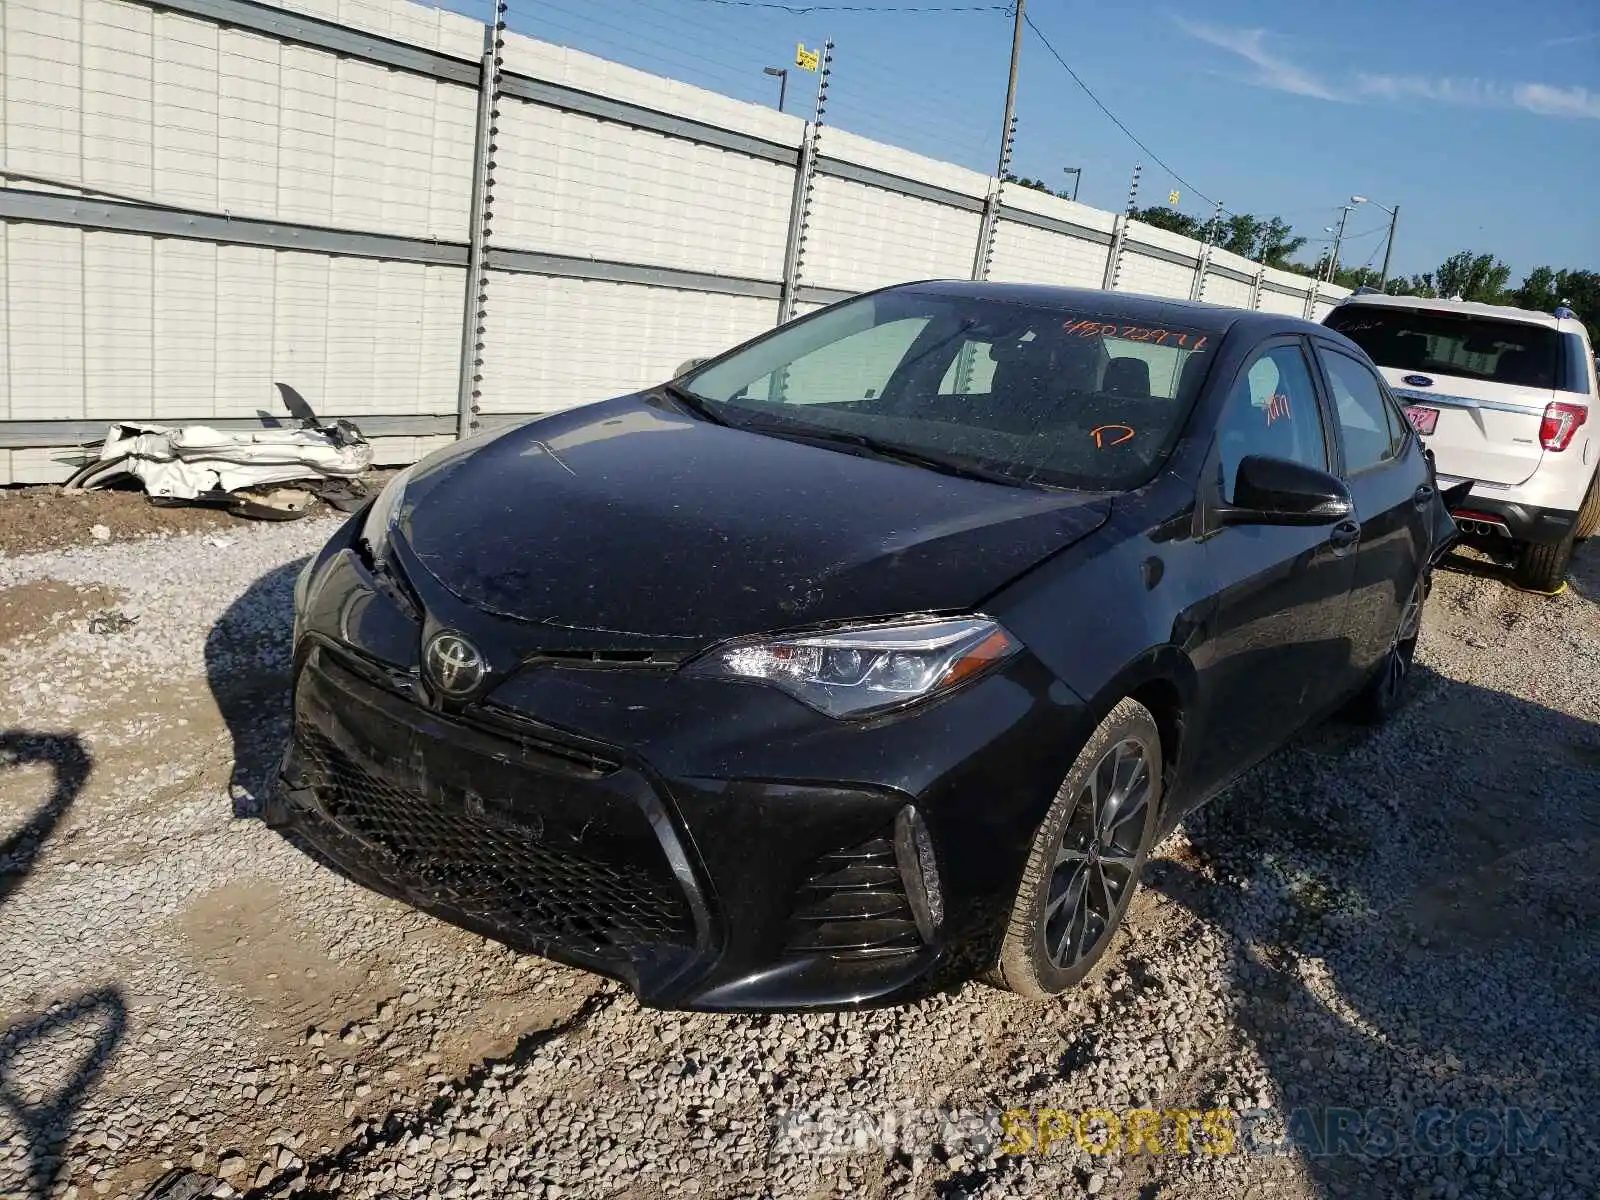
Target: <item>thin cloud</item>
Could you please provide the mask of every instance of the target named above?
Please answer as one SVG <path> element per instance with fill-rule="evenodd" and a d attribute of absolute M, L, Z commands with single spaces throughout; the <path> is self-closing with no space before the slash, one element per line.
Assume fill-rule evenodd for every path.
<path fill-rule="evenodd" d="M 1475 79 L 1361 74 L 1356 77 L 1355 87 L 1362 95 L 1391 100 L 1410 98 L 1455 106 L 1521 109 L 1540 116 L 1600 120 L 1600 94 L 1576 85 L 1564 87 L 1540 83 L 1522 83 L 1507 85 Z"/>
<path fill-rule="evenodd" d="M 1540 44 L 1547 48 L 1587 43 L 1596 40 L 1600 40 L 1600 31 L 1591 31 L 1591 32 L 1548 39 Z"/>
<path fill-rule="evenodd" d="M 1581 86 L 1562 86 L 1536 82 L 1502 83 L 1480 79 L 1388 74 L 1357 73 L 1346 82 L 1336 82 L 1275 52 L 1269 45 L 1270 32 L 1262 28 L 1234 29 L 1172 16 L 1174 23 L 1191 37 L 1241 58 L 1254 69 L 1241 80 L 1254 86 L 1330 101 L 1348 101 L 1362 98 L 1391 101 L 1416 100 L 1451 106 L 1485 108 L 1515 108 L 1544 117 L 1600 119 L 1600 94 Z M 1600 38 L 1600 32 L 1561 40 L 1576 41 Z"/>
<path fill-rule="evenodd" d="M 1580 86 L 1558 87 L 1542 84 L 1520 84 L 1513 90 L 1513 101 L 1517 106 L 1539 115 L 1575 118 L 1600 119 L 1600 94 Z"/>
<path fill-rule="evenodd" d="M 1267 45 L 1268 31 L 1261 29 L 1230 29 L 1174 17 L 1176 24 L 1192 37 L 1232 53 L 1246 60 L 1256 71 L 1244 81 L 1252 85 L 1330 101 L 1343 99 L 1330 86 L 1312 72 L 1271 51 Z"/>
<path fill-rule="evenodd" d="M 1438 78 L 1384 74 L 1357 74 L 1355 82 L 1356 89 L 1363 95 L 1392 100 L 1408 98 L 1421 99 L 1444 104 L 1477 107 L 1500 107 L 1509 103 L 1509 93 L 1502 86 L 1475 79 Z"/>

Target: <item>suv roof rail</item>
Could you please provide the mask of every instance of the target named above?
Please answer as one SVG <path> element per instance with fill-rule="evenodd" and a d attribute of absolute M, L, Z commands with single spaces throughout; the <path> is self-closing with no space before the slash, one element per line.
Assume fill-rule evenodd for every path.
<path fill-rule="evenodd" d="M 1372 294 L 1382 294 L 1379 289 L 1366 285 L 1361 285 L 1354 290 L 1350 295 L 1357 296 Z"/>

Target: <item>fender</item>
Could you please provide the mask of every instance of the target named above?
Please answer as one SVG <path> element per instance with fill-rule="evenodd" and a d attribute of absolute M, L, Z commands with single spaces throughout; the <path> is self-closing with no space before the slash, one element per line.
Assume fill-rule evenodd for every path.
<path fill-rule="evenodd" d="M 1164 761 L 1162 819 L 1157 832 L 1166 833 L 1186 808 L 1182 787 L 1192 743 L 1188 735 L 1195 730 L 1187 715 L 1195 711 L 1199 697 L 1198 673 L 1186 650 L 1168 643 L 1148 649 L 1121 667 L 1087 703 L 1089 729 L 1097 725 L 1122 698 L 1136 694 L 1152 711 L 1161 734 Z"/>

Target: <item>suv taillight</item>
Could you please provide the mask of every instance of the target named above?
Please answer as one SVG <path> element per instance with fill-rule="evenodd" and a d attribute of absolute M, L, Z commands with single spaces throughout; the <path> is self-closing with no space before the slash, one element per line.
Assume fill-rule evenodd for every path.
<path fill-rule="evenodd" d="M 1585 405 L 1562 402 L 1552 402 L 1545 407 L 1540 430 L 1540 441 L 1543 449 L 1557 452 L 1565 450 L 1570 444 L 1578 428 L 1586 422 L 1588 410 Z"/>

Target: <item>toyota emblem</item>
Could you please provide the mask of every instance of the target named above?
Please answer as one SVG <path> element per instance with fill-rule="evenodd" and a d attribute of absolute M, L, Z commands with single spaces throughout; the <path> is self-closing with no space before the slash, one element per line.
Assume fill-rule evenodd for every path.
<path fill-rule="evenodd" d="M 487 665 L 481 652 L 466 638 L 452 632 L 440 632 L 430 639 L 424 651 L 423 660 L 428 676 L 438 692 L 445 696 L 457 698 L 469 695 L 481 685 L 487 671 Z"/>

